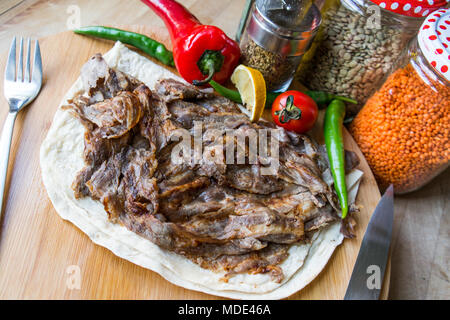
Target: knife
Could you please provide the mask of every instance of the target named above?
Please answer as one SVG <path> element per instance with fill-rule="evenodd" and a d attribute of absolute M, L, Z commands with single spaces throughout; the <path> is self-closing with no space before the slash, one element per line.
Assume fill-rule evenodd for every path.
<path fill-rule="evenodd" d="M 379 202 L 369 222 L 351 277 L 344 299 L 345 300 L 377 300 L 379 297 L 386 267 L 391 239 L 394 209 L 393 204 L 393 185 L 390 185 Z"/>

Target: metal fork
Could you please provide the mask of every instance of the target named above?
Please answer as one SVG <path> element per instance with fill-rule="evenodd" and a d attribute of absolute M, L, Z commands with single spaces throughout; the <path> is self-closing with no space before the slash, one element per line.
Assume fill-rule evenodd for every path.
<path fill-rule="evenodd" d="M 20 40 L 19 60 L 16 73 L 16 37 L 14 37 L 10 49 L 5 71 L 4 89 L 4 93 L 9 105 L 9 112 L 4 124 L 0 139 L 0 218 L 2 210 L 10 150 L 15 120 L 18 112 L 30 103 L 36 97 L 40 90 L 42 83 L 42 64 L 40 48 L 37 39 L 35 42 L 34 61 L 32 73 L 30 67 L 31 43 L 31 39 L 28 38 L 25 69 L 23 69 L 23 56 L 24 42 L 22 37 Z"/>

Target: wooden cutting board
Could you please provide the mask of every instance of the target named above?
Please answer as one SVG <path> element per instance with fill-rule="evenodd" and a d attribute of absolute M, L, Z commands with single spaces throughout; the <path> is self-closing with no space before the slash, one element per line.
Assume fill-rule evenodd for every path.
<path fill-rule="evenodd" d="M 1 220 L 0 239 L 0 299 L 214 299 L 218 297 L 184 289 L 171 284 L 156 273 L 133 264 L 114 255 L 108 250 L 95 244 L 83 233 L 69 222 L 62 220 L 53 208 L 42 182 L 39 164 L 39 148 L 51 124 L 53 116 L 62 98 L 77 78 L 81 67 L 93 53 L 104 53 L 112 47 L 113 42 L 92 39 L 66 32 L 40 40 L 44 69 L 44 83 L 41 92 L 34 102 L 18 115 L 15 127 L 5 194 L 6 199 Z M 362 160 L 359 167 L 364 173 L 357 201 L 362 207 L 358 220 L 355 239 L 347 239 L 337 248 L 326 267 L 314 281 L 299 293 L 293 295 L 289 299 L 343 299 L 369 218 L 380 198 L 378 187 L 368 166 L 351 136 L 345 131 L 345 148 L 355 151 Z M 167 44 L 171 48 L 167 30 L 127 25 L 128 30 L 144 33 Z M 381 296 L 386 299 L 389 285 L 390 266 L 388 266 Z M 2 124 L 7 114 L 7 102 L 2 98 L 0 117 Z M 0 56 L 0 69 L 3 73 L 7 56 L 6 52 Z M 3 92 L 3 81 L 0 81 L 0 92 Z"/>

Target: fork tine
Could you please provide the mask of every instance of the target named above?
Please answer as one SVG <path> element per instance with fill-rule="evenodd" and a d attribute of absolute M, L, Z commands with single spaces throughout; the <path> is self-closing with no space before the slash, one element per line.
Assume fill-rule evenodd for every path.
<path fill-rule="evenodd" d="M 8 59 L 5 71 L 5 79 L 11 81 L 15 81 L 16 61 L 16 37 L 14 37 L 10 48 Z"/>
<path fill-rule="evenodd" d="M 26 65 L 24 75 L 24 81 L 26 82 L 30 82 L 30 77 L 31 79 L 30 72 L 31 74 L 30 66 L 30 62 L 31 44 L 31 38 L 28 38 L 27 45 L 27 50 Z"/>
<path fill-rule="evenodd" d="M 40 85 L 41 85 L 42 81 L 42 62 L 40 48 L 38 40 L 36 40 L 35 43 L 34 63 L 33 67 L 32 76 L 32 82 L 34 82 Z"/>
<path fill-rule="evenodd" d="M 23 37 L 20 38 L 19 55 L 19 60 L 17 68 L 17 81 L 23 82 Z"/>

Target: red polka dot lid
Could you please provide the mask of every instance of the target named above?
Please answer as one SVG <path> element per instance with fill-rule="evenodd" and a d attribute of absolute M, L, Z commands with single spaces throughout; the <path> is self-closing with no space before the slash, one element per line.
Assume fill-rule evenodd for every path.
<path fill-rule="evenodd" d="M 434 12 L 427 17 L 420 29 L 418 35 L 418 43 L 425 57 L 432 66 L 445 78 L 450 82 L 450 9 L 441 9 Z"/>
<path fill-rule="evenodd" d="M 402 15 L 414 17 L 424 17 L 438 9 L 445 7 L 450 0 L 370 0 L 374 3 L 378 5 L 382 8 L 395 13 Z"/>

